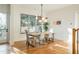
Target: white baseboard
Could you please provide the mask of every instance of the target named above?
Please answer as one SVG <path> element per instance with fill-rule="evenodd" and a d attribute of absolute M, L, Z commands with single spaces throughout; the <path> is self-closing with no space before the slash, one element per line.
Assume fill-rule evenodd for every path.
<path fill-rule="evenodd" d="M 0 43 L 5 43 L 9 41 L 6 40 L 0 40 Z"/>

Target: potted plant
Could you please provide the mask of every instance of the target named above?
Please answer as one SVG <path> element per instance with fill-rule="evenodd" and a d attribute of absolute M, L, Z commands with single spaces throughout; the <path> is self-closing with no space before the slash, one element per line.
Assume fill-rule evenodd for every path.
<path fill-rule="evenodd" d="M 48 27 L 49 23 L 47 22 L 46 22 L 42 25 L 44 25 L 44 30 L 47 31 L 48 31 Z"/>

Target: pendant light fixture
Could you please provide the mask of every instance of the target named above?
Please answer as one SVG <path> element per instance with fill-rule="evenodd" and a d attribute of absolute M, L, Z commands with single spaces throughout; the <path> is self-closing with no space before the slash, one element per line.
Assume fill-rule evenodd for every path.
<path fill-rule="evenodd" d="M 41 8 L 40 12 L 41 10 L 40 14 L 41 12 L 40 16 L 38 16 L 39 23 L 40 22 L 47 22 L 47 20 L 48 18 L 43 16 L 43 4 L 39 5 L 41 6 Z"/>

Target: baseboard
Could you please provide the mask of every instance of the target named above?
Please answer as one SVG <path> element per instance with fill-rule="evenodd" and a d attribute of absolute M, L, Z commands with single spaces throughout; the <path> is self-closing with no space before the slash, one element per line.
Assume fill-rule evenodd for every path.
<path fill-rule="evenodd" d="M 8 41 L 4 40 L 0 40 L 0 44 L 8 43 Z"/>
<path fill-rule="evenodd" d="M 53 40 L 59 40 L 67 43 L 69 41 L 66 39 L 60 39 L 56 38 Z"/>
<path fill-rule="evenodd" d="M 0 43 L 0 45 L 5 44 L 9 44 L 9 42 L 2 42 L 4 43 Z"/>

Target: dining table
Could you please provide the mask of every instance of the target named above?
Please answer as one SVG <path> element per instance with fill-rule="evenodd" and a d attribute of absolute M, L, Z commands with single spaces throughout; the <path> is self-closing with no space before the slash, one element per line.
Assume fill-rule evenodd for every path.
<path fill-rule="evenodd" d="M 42 33 L 45 36 L 45 39 L 47 39 L 46 41 L 49 39 L 50 40 L 52 39 L 53 42 L 55 37 L 54 37 L 54 33 L 50 33 L 50 32 L 31 32 L 28 34 L 36 38 L 38 38 L 40 42 L 40 37 Z M 52 37 L 49 37 L 50 34 L 52 34 Z M 48 38 L 48 39 L 47 39 Z"/>

